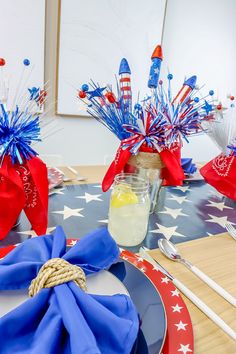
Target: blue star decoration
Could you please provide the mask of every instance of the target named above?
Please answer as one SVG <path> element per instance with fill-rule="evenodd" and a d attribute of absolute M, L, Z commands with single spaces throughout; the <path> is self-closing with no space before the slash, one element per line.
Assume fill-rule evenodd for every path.
<path fill-rule="evenodd" d="M 32 87 L 33 88 L 28 88 L 28 90 L 30 94 L 30 100 L 37 100 L 39 97 L 40 92 L 40 88 Z"/>
<path fill-rule="evenodd" d="M 91 91 L 87 91 L 87 94 L 91 95 L 89 96 L 89 100 L 92 98 L 97 97 L 101 97 L 103 96 L 102 93 L 106 88 L 107 87 L 99 88 L 101 87 L 97 87 L 96 89 Z"/>
<path fill-rule="evenodd" d="M 206 111 L 207 116 L 212 110 L 213 112 L 213 106 L 211 105 L 206 101 L 205 100 L 205 105 L 201 107 Z"/>

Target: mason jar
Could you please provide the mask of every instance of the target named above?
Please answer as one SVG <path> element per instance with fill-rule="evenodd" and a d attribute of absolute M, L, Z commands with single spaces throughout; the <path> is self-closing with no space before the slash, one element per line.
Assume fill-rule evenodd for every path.
<path fill-rule="evenodd" d="M 123 173 L 116 176 L 111 195 L 110 201 L 109 214 L 108 229 L 111 235 L 120 246 L 125 246 L 129 247 L 139 245 L 144 239 L 147 232 L 150 206 L 149 187 L 148 181 L 140 177 L 136 174 Z"/>

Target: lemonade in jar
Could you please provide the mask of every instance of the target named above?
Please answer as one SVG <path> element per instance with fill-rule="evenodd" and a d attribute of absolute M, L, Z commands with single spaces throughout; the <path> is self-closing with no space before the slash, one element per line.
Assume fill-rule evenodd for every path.
<path fill-rule="evenodd" d="M 109 216 L 108 229 L 111 235 L 119 245 L 131 247 L 140 244 L 144 239 L 147 232 L 149 215 L 150 205 L 149 191 L 148 190 L 149 186 L 147 181 L 134 174 L 127 174 L 116 175 L 115 182 L 110 201 Z"/>

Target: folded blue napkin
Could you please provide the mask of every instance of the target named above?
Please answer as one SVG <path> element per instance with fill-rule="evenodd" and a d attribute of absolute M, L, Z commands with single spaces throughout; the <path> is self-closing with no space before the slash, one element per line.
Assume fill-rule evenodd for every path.
<path fill-rule="evenodd" d="M 181 158 L 181 165 L 184 171 L 185 175 L 190 175 L 194 174 L 197 170 L 196 164 L 192 163 L 192 158 Z"/>
<path fill-rule="evenodd" d="M 139 323 L 137 312 L 131 300 L 128 296 L 120 294 L 109 296 L 88 294 L 82 290 L 74 282 L 70 282 L 58 285 L 53 288 L 40 290 L 38 294 L 28 300 L 15 309 L 0 318 L 0 354 L 96 354 L 126 354 L 130 353 L 138 333 Z M 87 275 L 107 268 L 119 258 L 119 249 L 105 228 L 93 232 L 85 236 L 66 253 L 66 238 L 61 227 L 57 227 L 53 235 L 46 235 L 25 241 L 3 259 L 0 263 L 0 290 L 18 289 L 27 288 L 45 262 L 52 258 L 61 258 L 82 268 Z"/>

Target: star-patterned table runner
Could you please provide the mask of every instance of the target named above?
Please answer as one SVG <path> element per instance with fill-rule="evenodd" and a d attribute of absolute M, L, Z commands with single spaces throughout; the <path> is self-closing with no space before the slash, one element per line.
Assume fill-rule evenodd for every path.
<path fill-rule="evenodd" d="M 224 232 L 224 224 L 228 221 L 232 223 L 236 223 L 236 203 L 233 201 L 221 195 L 209 185 L 202 181 L 190 182 L 181 187 L 170 187 L 162 188 L 159 195 L 155 213 L 150 215 L 148 232 L 143 245 L 150 249 L 157 248 L 157 242 L 159 238 L 165 237 L 175 243 L 187 241 Z M 103 193 L 100 184 L 83 184 L 79 185 L 69 185 L 56 189 L 49 198 L 49 224 L 47 232 L 49 233 L 53 231 L 56 225 L 62 225 L 68 238 L 79 238 L 91 231 L 99 227 L 106 226 L 108 222 L 108 216 L 110 192 Z M 22 213 L 19 226 L 12 230 L 6 238 L 0 242 L 0 247 L 21 242 L 25 239 L 36 236 L 24 215 Z M 132 252 L 137 252 L 140 246 L 129 248 Z"/>

